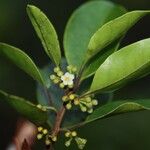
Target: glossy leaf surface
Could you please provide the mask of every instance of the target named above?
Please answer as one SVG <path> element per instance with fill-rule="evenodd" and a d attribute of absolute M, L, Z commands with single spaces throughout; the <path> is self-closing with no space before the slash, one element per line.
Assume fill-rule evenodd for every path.
<path fill-rule="evenodd" d="M 134 80 L 143 76 L 149 73 L 150 71 L 150 39 L 144 39 L 146 40 L 142 40 L 130 45 L 123 48 L 109 56 L 105 61 L 99 68 L 96 72 L 96 73 L 93 80 L 89 93 L 96 92 L 105 92 L 114 90 L 125 84 L 127 82 L 131 80 Z"/>
<path fill-rule="evenodd" d="M 5 57 L 9 59 L 16 65 L 23 70 L 28 74 L 34 79 L 38 81 L 39 82 L 44 85 L 45 84 L 43 79 L 39 70 L 35 64 L 29 56 L 25 53 L 19 49 L 17 48 L 4 43 L 0 43 L 0 53 L 5 56 Z"/>
<path fill-rule="evenodd" d="M 59 65 L 61 59 L 61 55 L 59 43 L 58 39 L 57 34 L 53 26 L 49 20 L 43 12 L 38 8 L 34 6 L 30 5 L 28 5 L 27 8 L 27 10 L 29 17 L 36 32 L 41 41 L 46 53 L 56 65 Z"/>
<path fill-rule="evenodd" d="M 3 91 L 0 90 L 0 99 L 1 101 L 5 101 L 13 108 L 21 115 L 28 119 L 32 122 L 38 125 L 41 124 L 46 123 L 47 119 L 47 112 L 45 111 L 40 110 L 42 109 L 37 108 L 37 106 L 26 100 L 20 97 L 15 96 L 11 95 L 8 94 Z"/>

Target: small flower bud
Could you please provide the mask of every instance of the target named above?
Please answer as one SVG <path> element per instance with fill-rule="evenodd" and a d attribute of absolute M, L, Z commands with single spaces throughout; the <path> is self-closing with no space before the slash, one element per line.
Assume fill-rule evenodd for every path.
<path fill-rule="evenodd" d="M 68 98 L 67 96 L 63 96 L 62 98 L 63 102 L 65 102 L 69 99 Z"/>
<path fill-rule="evenodd" d="M 70 94 L 69 97 L 70 100 L 74 100 L 75 96 L 74 94 Z"/>
<path fill-rule="evenodd" d="M 54 75 L 50 75 L 50 79 L 53 80 L 57 77 Z"/>
<path fill-rule="evenodd" d="M 38 132 L 41 132 L 43 129 L 43 127 L 38 127 Z"/>
<path fill-rule="evenodd" d="M 63 72 L 62 71 L 58 71 L 57 74 L 60 78 L 63 74 Z"/>
<path fill-rule="evenodd" d="M 86 102 L 90 103 L 91 101 L 91 97 L 87 97 L 85 98 Z"/>
<path fill-rule="evenodd" d="M 75 72 L 73 73 L 77 72 L 77 68 L 75 67 L 73 67 L 72 70 L 72 72 Z"/>
<path fill-rule="evenodd" d="M 52 81 L 56 84 L 59 83 L 59 79 L 57 78 Z"/>
<path fill-rule="evenodd" d="M 70 140 L 65 142 L 65 146 L 68 147 L 71 145 L 71 141 Z"/>
<path fill-rule="evenodd" d="M 83 149 L 84 148 L 86 143 L 87 143 L 87 140 L 82 138 L 76 137 L 75 140 L 77 144 L 79 149 Z"/>
<path fill-rule="evenodd" d="M 73 66 L 72 65 L 68 65 L 70 66 L 67 66 L 67 70 L 70 72 L 72 70 Z"/>
<path fill-rule="evenodd" d="M 46 107 L 43 106 L 41 109 L 44 111 L 47 111 Z"/>
<path fill-rule="evenodd" d="M 92 100 L 92 104 L 96 106 L 97 104 L 98 106 L 98 101 L 96 100 Z"/>
<path fill-rule="evenodd" d="M 88 113 L 92 113 L 93 112 L 93 108 L 90 108 L 88 111 Z"/>
<path fill-rule="evenodd" d="M 57 140 L 57 136 L 55 136 L 51 138 L 53 142 L 56 142 Z"/>
<path fill-rule="evenodd" d="M 55 67 L 54 70 L 55 74 L 56 73 L 61 70 L 60 69 L 59 67 Z"/>
<path fill-rule="evenodd" d="M 77 132 L 75 131 L 74 131 L 70 134 L 74 137 L 78 136 L 77 135 Z"/>
<path fill-rule="evenodd" d="M 45 136 L 48 132 L 48 130 L 46 129 L 45 130 L 44 128 L 43 133 Z"/>
<path fill-rule="evenodd" d="M 74 85 L 72 84 L 73 85 L 68 85 L 69 88 L 72 89 Z"/>
<path fill-rule="evenodd" d="M 83 106 L 81 106 L 81 110 L 82 112 L 86 112 L 87 110 L 87 108 Z"/>
<path fill-rule="evenodd" d="M 66 138 L 67 137 L 70 137 L 71 133 L 71 131 L 70 133 L 69 131 L 65 133 Z"/>
<path fill-rule="evenodd" d="M 37 108 L 42 109 L 42 105 L 38 104 L 37 107 Z"/>
<path fill-rule="evenodd" d="M 65 86 L 62 82 L 61 84 L 60 82 L 59 87 L 63 89 Z"/>
<path fill-rule="evenodd" d="M 48 138 L 46 141 L 45 139 L 45 143 L 48 147 L 51 143 L 51 142 Z"/>
<path fill-rule="evenodd" d="M 42 134 L 38 134 L 37 137 L 38 140 L 42 139 L 43 135 Z"/>
<path fill-rule="evenodd" d="M 90 108 L 93 106 L 92 102 L 88 103 L 85 105 Z"/>
<path fill-rule="evenodd" d="M 81 102 L 77 99 L 75 99 L 74 102 L 75 105 L 79 105 L 80 103 Z"/>
<path fill-rule="evenodd" d="M 71 103 L 69 103 L 66 105 L 66 109 L 70 110 L 72 107 Z"/>

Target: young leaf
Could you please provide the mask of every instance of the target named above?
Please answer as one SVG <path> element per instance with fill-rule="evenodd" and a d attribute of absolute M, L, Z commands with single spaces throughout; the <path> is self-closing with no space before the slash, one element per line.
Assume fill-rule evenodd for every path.
<path fill-rule="evenodd" d="M 42 109 L 37 108 L 37 106 L 26 100 L 22 98 L 16 96 L 10 95 L 6 93 L 5 92 L 0 90 L 0 99 L 1 101 L 5 101 L 12 107 L 20 114 L 28 119 L 34 123 L 38 125 L 45 123 L 46 123 L 47 119 L 47 112 L 45 111 L 40 110 Z"/>
<path fill-rule="evenodd" d="M 102 26 L 92 37 L 90 40 L 88 47 L 88 49 L 85 60 L 87 61 L 92 57 L 95 55 L 104 48 L 114 41 L 121 37 L 139 20 L 144 16 L 149 13 L 150 13 L 150 11 L 134 11 L 127 13 L 122 16 L 111 21 Z"/>
<path fill-rule="evenodd" d="M 35 64 L 29 56 L 25 53 L 19 49 L 4 43 L 0 43 L 0 53 L 2 54 L 9 59 L 20 68 L 26 72 L 28 74 L 34 79 L 41 83 L 43 85 L 45 84 L 40 72 Z"/>
<path fill-rule="evenodd" d="M 69 21 L 67 24 L 64 36 L 64 45 L 65 53 L 67 60 L 69 64 L 74 65 L 75 65 L 79 70 L 81 66 L 85 57 L 85 56 L 87 49 L 88 44 L 91 37 L 102 25 L 111 20 L 115 18 L 120 16 L 126 12 L 124 8 L 110 2 L 106 1 L 90 1 L 92 2 L 88 2 L 80 7 L 74 12 Z"/>
<path fill-rule="evenodd" d="M 28 15 L 37 34 L 41 41 L 46 53 L 56 65 L 58 65 L 60 64 L 61 56 L 60 48 L 58 39 L 57 34 L 53 26 L 49 20 L 43 12 L 38 8 L 34 6 L 30 5 L 27 6 L 27 11 Z"/>
<path fill-rule="evenodd" d="M 112 116 L 119 114 L 130 112 L 133 112 L 143 110 L 150 110 L 150 100 L 139 100 L 135 101 L 118 101 L 106 104 L 102 106 L 97 109 L 90 115 L 89 115 L 84 123 L 84 124 L 92 122 L 96 120 Z"/>
<path fill-rule="evenodd" d="M 142 40 L 130 45 L 125 47 L 109 56 L 105 61 L 99 68 L 96 72 L 90 89 L 89 93 L 96 92 L 104 92 L 114 90 L 123 85 L 128 81 L 132 79 L 132 80 L 140 77 L 150 72 L 150 38 L 148 39 Z"/>

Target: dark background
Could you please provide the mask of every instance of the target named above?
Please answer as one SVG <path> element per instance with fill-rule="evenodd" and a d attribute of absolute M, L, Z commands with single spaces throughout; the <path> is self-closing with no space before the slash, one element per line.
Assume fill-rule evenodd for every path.
<path fill-rule="evenodd" d="M 36 63 L 41 67 L 50 62 L 43 50 L 39 40 L 37 38 L 29 20 L 26 13 L 26 4 L 33 4 L 37 6 L 43 10 L 49 17 L 56 29 L 59 36 L 61 43 L 64 29 L 67 21 L 73 10 L 86 1 L 87 0 L 0 0 L 0 41 L 5 42 L 20 48 L 30 55 Z M 126 114 L 102 120 L 82 128 L 81 136 L 87 137 L 88 141 L 87 147 L 84 149 L 95 150 L 150 150 L 150 112 L 146 111 L 141 112 Z M 24 97 L 35 101 L 35 82 L 23 72 L 13 65 L 7 60 L 1 57 L 0 58 L 0 88 L 10 93 Z M 10 141 L 12 137 L 16 123 L 17 119 L 19 116 L 14 110 L 8 107 L 5 103 L 0 103 L 0 150 L 5 150 L 7 145 Z M 115 99 L 130 98 L 150 98 L 150 76 L 144 78 L 130 84 L 123 88 L 119 91 L 115 93 Z M 150 37 L 150 16 L 146 16 L 133 28 L 132 28 L 123 41 L 122 46 L 123 46 L 141 39 Z M 129 10 L 142 9 L 150 9 L 150 0 L 112 0 L 124 6 Z M 62 147 L 57 149 L 63 149 Z"/>

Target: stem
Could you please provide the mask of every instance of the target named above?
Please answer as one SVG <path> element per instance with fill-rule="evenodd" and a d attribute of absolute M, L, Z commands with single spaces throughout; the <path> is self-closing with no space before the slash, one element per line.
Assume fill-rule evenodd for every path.
<path fill-rule="evenodd" d="M 63 119 L 64 115 L 66 111 L 65 107 L 63 105 L 62 108 L 60 110 L 57 114 L 57 115 L 54 127 L 52 131 L 52 136 L 57 136 L 60 130 L 61 123 Z"/>

